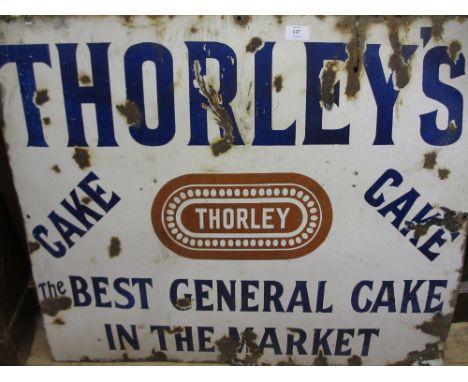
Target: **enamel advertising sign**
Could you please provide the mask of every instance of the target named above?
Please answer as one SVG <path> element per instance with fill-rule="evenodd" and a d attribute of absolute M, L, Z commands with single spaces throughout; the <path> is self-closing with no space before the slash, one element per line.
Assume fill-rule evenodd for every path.
<path fill-rule="evenodd" d="M 157 16 L 81 17 L 4 17 L 0 22 L 0 74 L 3 136 L 28 237 L 31 261 L 49 343 L 55 360 L 141 360 L 266 365 L 417 365 L 442 363 L 444 345 L 453 312 L 466 243 L 468 200 L 468 143 L 466 105 L 468 86 L 465 57 L 468 40 L 468 24 L 463 17 Z"/>

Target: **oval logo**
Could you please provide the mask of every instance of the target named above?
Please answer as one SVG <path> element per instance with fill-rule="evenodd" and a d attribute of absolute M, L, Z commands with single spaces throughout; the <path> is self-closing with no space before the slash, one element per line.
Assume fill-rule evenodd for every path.
<path fill-rule="evenodd" d="M 323 188 L 315 181 L 303 175 L 292 173 L 254 173 L 252 174 L 195 174 L 183 175 L 168 182 L 157 194 L 152 207 L 152 221 L 155 232 L 163 244 L 178 255 L 196 259 L 234 259 L 238 260 L 289 259 L 306 255 L 316 249 L 325 239 L 331 227 L 332 217 L 332 209 L 330 201 Z"/>

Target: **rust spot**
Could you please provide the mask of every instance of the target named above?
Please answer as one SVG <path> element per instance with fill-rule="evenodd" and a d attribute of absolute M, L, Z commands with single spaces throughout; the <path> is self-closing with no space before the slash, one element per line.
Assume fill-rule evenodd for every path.
<path fill-rule="evenodd" d="M 250 41 L 246 47 L 246 52 L 254 53 L 262 44 L 262 40 L 261 39 L 257 37 L 253 37 Z"/>
<path fill-rule="evenodd" d="M 334 90 L 334 86 L 336 78 L 336 73 L 338 69 L 337 61 L 330 61 L 326 63 L 325 70 L 323 71 L 321 85 L 321 99 L 324 106 L 326 110 L 331 110 L 333 106 L 335 99 Z"/>
<path fill-rule="evenodd" d="M 415 18 L 414 16 L 342 16 L 336 24 L 336 29 L 340 31 L 349 33 L 351 37 L 347 45 L 348 59 L 346 63 L 347 81 L 345 93 L 347 97 L 352 98 L 356 96 L 360 89 L 360 85 L 359 80 L 363 65 L 363 54 L 365 46 L 367 30 L 373 24 L 385 24 L 389 31 L 389 38 L 393 51 L 389 61 L 389 66 L 396 74 L 397 86 L 400 88 L 405 86 L 409 80 L 409 67 L 404 61 L 401 54 L 401 45 L 398 34 L 398 29 L 402 26 L 408 27 Z"/>
<path fill-rule="evenodd" d="M 454 133 L 452 132 L 456 131 L 457 127 L 455 121 L 451 120 L 448 126 L 449 133 L 450 132 Z"/>
<path fill-rule="evenodd" d="M 81 78 L 79 79 L 81 83 L 86 85 L 91 83 L 91 80 L 89 76 L 85 74 L 79 77 Z"/>
<path fill-rule="evenodd" d="M 329 365 L 326 357 L 324 356 L 322 351 L 319 351 L 319 355 L 316 357 L 315 358 L 313 362 L 314 366 L 327 366 Z"/>
<path fill-rule="evenodd" d="M 349 366 L 360 366 L 362 365 L 362 361 L 360 357 L 356 355 L 353 355 L 353 356 L 347 359 L 348 365 Z"/>
<path fill-rule="evenodd" d="M 427 334 L 437 337 L 439 337 L 441 341 L 445 341 L 448 335 L 448 334 L 452 320 L 453 314 L 447 314 L 443 315 L 440 313 L 436 313 L 431 320 L 423 322 L 423 324 L 415 326 L 416 328 Z"/>
<path fill-rule="evenodd" d="M 277 16 L 274 16 L 278 25 L 281 25 L 283 21 L 283 16 L 279 15 L 275 15 Z"/>
<path fill-rule="evenodd" d="M 54 319 L 53 324 L 60 325 L 65 325 L 65 322 L 59 317 L 58 317 Z"/>
<path fill-rule="evenodd" d="M 40 89 L 42 90 L 37 90 L 35 97 L 35 102 L 37 105 L 41 105 L 49 101 L 50 99 L 48 95 L 48 90 L 46 89 Z"/>
<path fill-rule="evenodd" d="M 192 33 L 195 33 L 199 30 L 194 26 L 193 25 L 190 29 L 191 34 Z"/>
<path fill-rule="evenodd" d="M 61 171 L 60 167 L 56 164 L 52 166 L 51 169 L 56 173 L 60 173 Z"/>
<path fill-rule="evenodd" d="M 200 92 L 206 97 L 208 104 L 204 104 L 203 107 L 210 110 L 214 115 L 216 123 L 223 129 L 224 135 L 221 139 L 211 145 L 212 152 L 214 156 L 218 156 L 223 153 L 227 152 L 232 146 L 234 140 L 232 123 L 229 115 L 223 105 L 222 97 L 211 85 L 207 85 L 204 78 L 200 73 L 200 69 L 199 62 L 195 60 L 193 69 Z"/>
<path fill-rule="evenodd" d="M 42 312 L 50 316 L 54 316 L 61 310 L 66 310 L 71 307 L 72 301 L 69 297 L 62 296 L 55 298 L 50 297 L 43 300 L 40 304 Z"/>
<path fill-rule="evenodd" d="M 91 202 L 91 198 L 86 196 L 87 197 L 83 197 L 81 200 L 82 203 L 86 205 L 87 205 Z"/>
<path fill-rule="evenodd" d="M 250 352 L 250 354 L 247 354 L 245 358 L 245 363 L 248 364 L 256 364 L 256 362 L 262 355 L 262 351 L 255 341 L 257 338 L 257 334 L 256 334 L 251 330 L 247 330 L 242 333 L 242 338 L 245 342 L 246 345 Z"/>
<path fill-rule="evenodd" d="M 126 121 L 128 125 L 134 126 L 138 127 L 139 126 L 141 122 L 142 116 L 138 107 L 136 103 L 132 101 L 127 100 L 122 104 L 116 105 L 116 107 L 120 114 L 126 118 Z"/>
<path fill-rule="evenodd" d="M 241 15 L 236 15 L 238 16 L 234 16 L 234 22 L 239 25 L 239 26 L 244 27 L 251 21 L 251 16 Z"/>
<path fill-rule="evenodd" d="M 148 358 L 149 361 L 164 362 L 168 361 L 168 359 L 167 355 L 163 352 L 159 351 L 154 351 L 156 350 L 152 349 L 152 356 Z"/>
<path fill-rule="evenodd" d="M 441 180 L 444 180 L 448 178 L 450 173 L 450 170 L 448 169 L 438 169 L 438 175 Z"/>
<path fill-rule="evenodd" d="M 11 22 L 16 20 L 18 16 L 17 16 L 4 15 L 0 16 L 0 21 L 2 21 L 9 24 Z"/>
<path fill-rule="evenodd" d="M 192 304 L 192 300 L 189 298 L 185 297 L 183 298 L 179 298 L 176 302 L 175 306 L 181 310 L 187 310 L 191 309 Z"/>
<path fill-rule="evenodd" d="M 75 149 L 73 157 L 72 157 L 81 169 L 86 169 L 84 168 L 90 167 L 90 157 L 87 149 L 83 148 L 75 147 Z"/>
<path fill-rule="evenodd" d="M 48 117 L 44 117 L 43 119 L 43 123 L 46 125 L 50 125 L 51 121 L 52 120 Z"/>
<path fill-rule="evenodd" d="M 40 244 L 36 242 L 33 242 L 29 241 L 28 244 L 28 250 L 30 254 L 40 249 Z"/>
<path fill-rule="evenodd" d="M 448 208 L 444 207 L 440 207 L 444 214 L 443 218 L 435 218 L 429 219 L 423 224 L 416 224 L 407 221 L 405 224 L 408 230 L 414 230 L 416 236 L 419 237 L 425 235 L 428 231 L 431 226 L 442 226 L 451 232 L 459 232 L 468 219 L 468 213 L 456 212 Z"/>
<path fill-rule="evenodd" d="M 439 39 L 442 37 L 444 30 L 444 24 L 446 20 L 447 19 L 443 16 L 431 16 L 432 24 L 432 35 L 435 39 Z"/>
<path fill-rule="evenodd" d="M 416 364 L 420 366 L 430 365 L 426 361 L 442 358 L 442 353 L 439 349 L 438 342 L 434 343 L 429 343 L 425 345 L 425 349 L 421 351 L 415 351 L 409 352 L 404 360 L 396 362 L 389 366 L 410 366 Z"/>
<path fill-rule="evenodd" d="M 89 362 L 91 361 L 89 357 L 87 356 L 83 356 L 82 358 L 81 356 L 80 362 Z"/>
<path fill-rule="evenodd" d="M 237 351 L 240 345 L 240 341 L 236 339 L 227 336 L 223 336 L 223 337 L 215 342 L 215 344 L 219 352 L 218 358 L 219 362 L 226 364 L 231 364 L 236 363 L 238 359 L 237 356 Z"/>
<path fill-rule="evenodd" d="M 247 104 L 246 109 L 247 113 L 250 113 L 252 103 L 253 102 L 249 100 Z"/>
<path fill-rule="evenodd" d="M 408 65 L 404 62 L 401 49 L 402 45 L 399 39 L 399 25 L 395 17 L 388 17 L 389 39 L 393 52 L 389 59 L 388 65 L 391 70 L 395 72 L 396 78 L 396 86 L 401 89 L 407 85 L 409 81 L 409 72 Z"/>
<path fill-rule="evenodd" d="M 451 42 L 448 47 L 448 52 L 451 59 L 453 63 L 456 63 L 457 59 L 458 61 L 458 56 L 461 49 L 461 45 L 459 41 L 455 40 Z"/>
<path fill-rule="evenodd" d="M 133 16 L 127 15 L 121 15 L 123 16 L 119 16 L 119 17 L 121 21 L 122 25 L 129 27 L 132 27 L 133 25 Z"/>
<path fill-rule="evenodd" d="M 434 169 L 435 165 L 436 165 L 437 153 L 436 151 L 432 151 L 425 154 L 424 155 L 424 162 L 423 167 L 426 169 Z"/>
<path fill-rule="evenodd" d="M 274 86 L 276 92 L 280 92 L 282 90 L 283 84 L 283 79 L 281 75 L 278 75 L 274 77 L 273 87 Z"/>
<path fill-rule="evenodd" d="M 257 336 L 252 330 L 246 330 L 241 333 L 241 340 L 226 336 L 225 336 L 215 342 L 215 344 L 219 352 L 218 360 L 222 363 L 238 365 L 257 365 L 257 362 L 262 355 L 262 351 L 256 342 Z M 244 359 L 238 358 L 238 350 L 245 345 L 248 352 Z"/>
<path fill-rule="evenodd" d="M 165 330 L 170 334 L 182 333 L 185 330 L 180 326 L 178 326 Z"/>
<path fill-rule="evenodd" d="M 351 98 L 356 96 L 360 89 L 360 84 L 359 79 L 362 68 L 363 53 L 365 42 L 365 33 L 367 28 L 366 17 L 361 20 L 360 16 L 352 17 L 347 16 L 340 19 L 340 20 L 336 25 L 336 29 L 350 33 L 351 37 L 347 45 L 348 58 L 345 66 L 347 74 L 347 82 L 345 92 L 346 95 Z"/>
<path fill-rule="evenodd" d="M 295 366 L 296 364 L 290 355 L 287 360 L 283 360 L 278 362 L 276 365 L 277 366 Z"/>
<path fill-rule="evenodd" d="M 110 241 L 110 245 L 108 247 L 108 252 L 110 257 L 115 257 L 119 255 L 121 251 L 121 244 L 119 238 L 115 237 L 112 237 Z"/>
<path fill-rule="evenodd" d="M 430 16 L 430 18 L 432 22 L 432 29 L 431 33 L 433 38 L 437 40 L 441 39 L 444 32 L 444 23 L 450 20 L 455 20 L 459 22 L 463 22 L 466 18 L 466 16 L 451 16 L 433 15 L 435 16 Z"/>

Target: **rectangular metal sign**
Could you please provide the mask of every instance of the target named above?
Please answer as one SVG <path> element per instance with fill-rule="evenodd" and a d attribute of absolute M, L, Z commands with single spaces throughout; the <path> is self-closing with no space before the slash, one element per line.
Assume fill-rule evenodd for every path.
<path fill-rule="evenodd" d="M 468 201 L 468 144 L 466 102 L 468 88 L 464 52 L 468 43 L 468 25 L 464 17 L 187 16 L 123 17 L 4 17 L 0 22 L 0 69 L 2 129 L 29 240 L 30 255 L 49 343 L 55 360 L 165 360 L 241 364 L 382 365 L 439 364 L 453 311 L 466 240 Z"/>

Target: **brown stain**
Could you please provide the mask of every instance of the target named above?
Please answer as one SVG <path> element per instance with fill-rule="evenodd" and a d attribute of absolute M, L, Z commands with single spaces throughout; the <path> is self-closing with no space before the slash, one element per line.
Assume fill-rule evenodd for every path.
<path fill-rule="evenodd" d="M 30 241 L 28 243 L 28 250 L 30 254 L 31 254 L 36 251 L 40 249 L 40 244 L 38 242 L 34 242 Z"/>
<path fill-rule="evenodd" d="M 321 85 L 321 99 L 324 106 L 326 110 L 331 110 L 333 106 L 335 99 L 334 90 L 334 86 L 336 78 L 336 74 L 338 69 L 338 65 L 336 61 L 330 61 L 326 63 L 325 70 L 323 71 Z"/>
<path fill-rule="evenodd" d="M 276 365 L 277 366 L 295 366 L 296 364 L 290 355 L 287 360 L 283 360 L 278 362 Z"/>
<path fill-rule="evenodd" d="M 347 82 L 345 90 L 347 97 L 352 98 L 356 96 L 360 89 L 360 75 L 362 70 L 363 54 L 365 43 L 365 39 L 367 28 L 369 24 L 368 18 L 358 16 L 354 17 L 350 16 L 345 16 L 340 18 L 335 27 L 339 31 L 350 34 L 351 37 L 347 45 L 348 58 L 346 62 L 345 67 L 347 74 Z"/>
<path fill-rule="evenodd" d="M 122 25 L 128 27 L 133 27 L 134 16 L 127 15 L 123 15 L 118 17 Z"/>
<path fill-rule="evenodd" d="M 152 355 L 147 359 L 148 361 L 163 362 L 167 362 L 168 360 L 168 359 L 167 355 L 163 352 L 159 351 L 155 351 L 155 349 L 152 349 Z"/>
<path fill-rule="evenodd" d="M 190 31 L 192 33 L 196 33 L 198 30 L 199 29 L 194 26 L 191 26 Z"/>
<path fill-rule="evenodd" d="M 246 52 L 254 53 L 262 44 L 262 40 L 258 37 L 253 37 L 247 45 L 246 48 Z"/>
<path fill-rule="evenodd" d="M 251 330 L 247 330 L 242 333 L 242 338 L 245 342 L 246 345 L 250 352 L 250 354 L 247 354 L 245 358 L 245 363 L 248 364 L 256 364 L 258 359 L 262 356 L 262 351 L 256 342 L 255 342 L 257 338 L 257 334 L 255 333 Z"/>
<path fill-rule="evenodd" d="M 439 350 L 439 342 L 431 343 L 426 344 L 424 350 L 419 351 L 415 351 L 409 352 L 404 360 L 393 363 L 388 366 L 410 366 L 416 364 L 420 366 L 430 365 L 426 361 L 438 359 L 442 358 L 442 351 Z"/>
<path fill-rule="evenodd" d="M 108 247 L 108 251 L 109 255 L 111 258 L 115 257 L 119 255 L 121 251 L 121 243 L 118 237 L 112 237 L 110 241 L 110 243 Z"/>
<path fill-rule="evenodd" d="M 448 53 L 453 63 L 457 63 L 456 62 L 458 59 L 459 53 L 461 49 L 461 45 L 459 41 L 455 40 L 451 42 L 448 47 Z"/>
<path fill-rule="evenodd" d="M 8 24 L 13 21 L 15 21 L 18 17 L 19 16 L 3 15 L 1 16 L 0 17 L 0 21 L 2 21 Z"/>
<path fill-rule="evenodd" d="M 444 180 L 448 178 L 450 173 L 450 170 L 448 169 L 438 169 L 438 175 L 441 180 Z"/>
<path fill-rule="evenodd" d="M 322 351 L 319 351 L 319 355 L 318 356 L 314 358 L 313 365 L 316 366 L 329 366 L 327 358 L 324 356 Z"/>
<path fill-rule="evenodd" d="M 348 98 L 354 98 L 360 89 L 360 77 L 363 67 L 363 53 L 365 48 L 367 31 L 371 25 L 386 25 L 388 29 L 388 33 L 389 41 L 393 51 L 389 61 L 389 67 L 396 73 L 396 84 L 398 88 L 403 88 L 409 81 L 410 77 L 409 66 L 405 63 L 401 54 L 401 43 L 399 39 L 399 29 L 402 27 L 408 29 L 413 21 L 419 18 L 416 16 L 340 16 L 335 26 L 336 30 L 351 35 L 347 46 L 348 58 L 346 62 L 347 81 L 345 93 Z M 443 24 L 449 20 L 464 20 L 465 17 L 453 16 L 432 16 L 432 36 L 439 39 L 443 33 Z"/>
<path fill-rule="evenodd" d="M 48 95 L 48 90 L 46 89 L 36 90 L 35 101 L 36 105 L 42 105 L 50 100 L 49 96 Z"/>
<path fill-rule="evenodd" d="M 116 107 L 118 111 L 122 116 L 126 118 L 127 125 L 139 127 L 140 123 L 141 123 L 142 117 L 141 113 L 136 103 L 132 101 L 127 100 L 122 104 L 116 105 Z"/>
<path fill-rule="evenodd" d="M 436 151 L 432 151 L 425 154 L 424 155 L 424 159 L 423 168 L 428 169 L 434 169 L 435 166 L 437 162 L 437 153 Z"/>
<path fill-rule="evenodd" d="M 218 358 L 218 362 L 233 365 L 257 365 L 259 360 L 263 354 L 262 351 L 256 342 L 257 336 L 252 330 L 246 330 L 241 333 L 241 339 L 239 340 L 228 336 L 224 336 L 215 342 L 217 348 L 219 353 Z M 238 356 L 238 350 L 244 343 L 248 351 L 244 359 L 240 359 Z"/>
<path fill-rule="evenodd" d="M 44 117 L 43 119 L 43 123 L 46 125 L 50 125 L 51 121 L 52 120 L 48 117 Z"/>
<path fill-rule="evenodd" d="M 464 21 L 466 19 L 466 15 L 462 16 L 451 16 L 433 15 L 435 16 L 430 16 L 430 17 L 432 24 L 432 31 L 431 33 L 433 38 L 437 39 L 435 40 L 439 40 L 443 37 L 444 31 L 444 24 L 448 21 L 454 20 L 460 22 L 460 23 Z"/>
<path fill-rule="evenodd" d="M 234 338 L 228 336 L 224 336 L 215 342 L 216 347 L 219 353 L 218 358 L 218 362 L 225 364 L 233 364 L 237 363 L 238 359 L 237 355 L 237 351 L 240 346 L 240 341 Z"/>
<path fill-rule="evenodd" d="M 51 316 L 55 316 L 58 312 L 62 310 L 66 310 L 70 308 L 72 304 L 72 300 L 69 297 L 63 296 L 55 298 L 50 297 L 45 299 L 40 303 L 41 311 L 45 314 Z"/>
<path fill-rule="evenodd" d="M 180 326 L 177 326 L 167 329 L 166 330 L 167 333 L 172 334 L 180 333 L 184 332 L 184 329 Z"/>
<path fill-rule="evenodd" d="M 274 77 L 273 87 L 274 86 L 276 92 L 280 92 L 282 90 L 283 86 L 283 77 L 280 75 L 278 75 Z"/>
<path fill-rule="evenodd" d="M 84 74 L 82 75 L 81 75 L 79 79 L 82 84 L 86 85 L 91 83 L 91 80 L 89 76 L 85 74 Z"/>
<path fill-rule="evenodd" d="M 65 321 L 59 317 L 58 317 L 54 319 L 53 324 L 58 325 L 63 325 L 61 326 L 65 325 Z"/>
<path fill-rule="evenodd" d="M 283 21 L 283 16 L 279 15 L 276 15 L 274 16 L 278 25 L 281 25 Z"/>
<path fill-rule="evenodd" d="M 427 334 L 437 337 L 442 341 L 445 341 L 448 335 L 453 316 L 452 313 L 444 315 L 440 313 L 436 313 L 431 319 L 431 320 L 423 322 L 421 325 L 417 325 L 416 328 Z"/>
<path fill-rule="evenodd" d="M 357 356 L 358 355 L 353 355 L 353 356 L 347 359 L 348 366 L 360 366 L 362 365 L 362 361 L 361 357 Z"/>
<path fill-rule="evenodd" d="M 192 305 L 192 300 L 189 298 L 185 297 L 183 298 L 179 298 L 176 302 L 175 306 L 181 310 L 187 310 L 191 309 Z"/>
<path fill-rule="evenodd" d="M 444 212 L 444 216 L 440 223 L 447 229 L 452 232 L 459 232 L 463 227 L 468 220 L 468 213 L 462 212 L 457 212 L 450 209 L 446 207 L 440 207 Z"/>
<path fill-rule="evenodd" d="M 244 27 L 248 25 L 251 21 L 251 16 L 243 15 L 236 15 L 238 16 L 233 16 L 234 22 L 236 24 L 242 27 Z"/>
<path fill-rule="evenodd" d="M 61 171 L 60 167 L 56 164 L 52 166 L 51 169 L 56 173 L 60 173 Z"/>
<path fill-rule="evenodd" d="M 421 224 L 415 224 L 411 222 L 406 222 L 406 228 L 410 230 L 414 230 L 416 236 L 420 237 L 426 234 L 431 226 L 436 226 L 443 227 L 451 232 L 458 232 L 462 229 L 464 225 L 468 220 L 468 213 L 461 212 L 457 212 L 445 207 L 440 207 L 444 214 L 443 218 L 436 218 L 428 219 L 425 223 Z"/>
<path fill-rule="evenodd" d="M 249 100 L 247 104 L 246 109 L 247 113 L 251 114 L 250 113 L 251 107 L 252 103 L 253 102 Z"/>
<path fill-rule="evenodd" d="M 409 70 L 408 65 L 404 62 L 402 54 L 402 45 L 399 39 L 399 24 L 396 17 L 388 17 L 387 25 L 389 30 L 389 39 L 393 52 L 389 59 L 388 66 L 396 75 L 396 86 L 401 89 L 405 87 L 408 83 L 410 79 L 409 74 Z"/>
<path fill-rule="evenodd" d="M 216 123 L 224 130 L 224 136 L 217 141 L 211 144 L 211 149 L 214 156 L 217 156 L 228 151 L 232 147 L 234 139 L 233 134 L 233 129 L 231 119 L 223 105 L 223 101 L 221 96 L 211 85 L 207 84 L 204 77 L 200 73 L 199 61 L 194 61 L 194 70 L 197 83 L 201 94 L 206 97 L 208 104 L 201 105 L 206 109 L 208 109 L 213 113 Z"/>
<path fill-rule="evenodd" d="M 82 170 L 88 167 L 90 167 L 90 156 L 88 150 L 85 148 L 75 147 L 73 158 L 78 165 Z"/>
<path fill-rule="evenodd" d="M 87 205 L 91 202 L 91 198 L 86 196 L 87 197 L 83 197 L 81 200 L 82 203 L 86 205 Z"/>
<path fill-rule="evenodd" d="M 452 133 L 456 131 L 457 127 L 456 123 L 453 120 L 449 122 L 448 128 L 449 132 L 453 132 Z"/>

